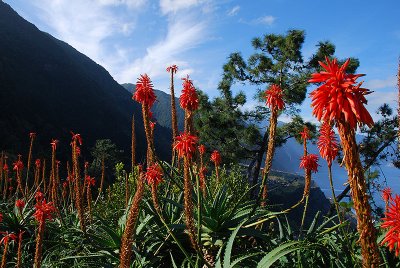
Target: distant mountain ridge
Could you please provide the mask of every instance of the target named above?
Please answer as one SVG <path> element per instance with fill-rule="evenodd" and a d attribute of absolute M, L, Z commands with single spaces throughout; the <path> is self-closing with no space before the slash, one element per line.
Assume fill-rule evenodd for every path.
<path fill-rule="evenodd" d="M 131 95 L 122 86 L 118 84 L 104 68 L 66 43 L 55 38 L 48 34 L 41 31 L 20 16 L 8 5 L 0 0 L 0 149 L 5 150 L 14 150 L 18 153 L 26 153 L 29 139 L 28 134 L 32 131 L 37 132 L 38 136 L 35 146 L 35 152 L 47 153 L 51 150 L 49 143 L 52 138 L 60 139 L 59 154 L 64 156 L 69 150 L 70 134 L 71 130 L 82 135 L 84 142 L 83 150 L 87 150 L 92 147 L 97 139 L 109 138 L 129 155 L 131 140 L 131 119 L 134 114 L 136 121 L 137 155 L 139 161 L 144 159 L 146 147 L 140 105 L 131 99 Z M 155 130 L 156 148 L 159 156 L 164 159 L 170 159 L 171 135 L 168 129 L 161 126 Z"/>
<path fill-rule="evenodd" d="M 157 119 L 157 123 L 160 125 L 171 129 L 171 99 L 171 95 L 159 90 L 155 90 L 155 92 L 157 99 L 152 108 L 153 116 Z M 180 107 L 179 102 L 179 98 L 175 98 L 177 114 L 178 126 L 179 131 L 183 131 L 184 127 L 184 110 Z M 132 94 L 135 89 L 135 85 L 130 83 L 125 83 L 121 85 Z"/>

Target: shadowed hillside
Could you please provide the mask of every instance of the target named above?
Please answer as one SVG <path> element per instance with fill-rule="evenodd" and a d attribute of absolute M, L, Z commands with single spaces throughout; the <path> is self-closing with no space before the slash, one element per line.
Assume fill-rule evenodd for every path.
<path fill-rule="evenodd" d="M 136 119 L 137 151 L 138 161 L 143 160 L 144 152 L 146 147 L 140 105 L 131 99 L 131 95 L 111 77 L 105 69 L 69 45 L 39 30 L 21 17 L 5 3 L 0 1 L 0 148 L 7 150 L 15 149 L 14 153 L 26 153 L 29 139 L 28 134 L 32 131 L 37 132 L 39 140 L 35 151 L 50 152 L 50 139 L 55 138 L 60 140 L 60 154 L 69 152 L 70 130 L 81 134 L 84 140 L 83 150 L 92 147 L 96 139 L 109 138 L 125 151 L 125 156 L 129 155 L 131 139 L 131 119 L 133 113 Z M 169 160 L 171 135 L 168 130 L 160 126 L 156 128 L 155 138 L 158 155 Z"/>

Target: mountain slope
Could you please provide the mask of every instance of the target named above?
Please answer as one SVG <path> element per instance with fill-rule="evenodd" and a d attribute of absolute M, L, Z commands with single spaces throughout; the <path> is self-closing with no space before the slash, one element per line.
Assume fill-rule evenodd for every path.
<path fill-rule="evenodd" d="M 29 132 L 34 131 L 38 133 L 38 146 L 41 150 L 48 151 L 50 138 L 57 138 L 61 140 L 60 150 L 69 150 L 70 130 L 81 133 L 85 143 L 86 149 L 92 147 L 96 139 L 109 138 L 115 142 L 119 147 L 124 149 L 127 156 L 130 149 L 131 123 L 132 114 L 135 114 L 138 151 L 138 161 L 143 158 L 146 147 L 140 107 L 137 103 L 133 102 L 129 93 L 115 81 L 105 69 L 67 44 L 39 30 L 21 17 L 5 3 L 0 1 L 0 148 L 8 150 L 14 149 L 18 152 L 25 152 Z M 169 159 L 171 135 L 169 130 L 158 126 L 155 133 L 156 146 L 160 157 Z"/>
<path fill-rule="evenodd" d="M 152 108 L 153 116 L 157 119 L 157 123 L 160 125 L 171 129 L 171 104 L 170 106 L 171 100 L 171 95 L 159 90 L 154 90 L 157 97 L 157 100 Z M 183 131 L 184 127 L 184 111 L 179 105 L 179 98 L 175 98 L 176 100 L 176 107 L 177 113 L 178 127 L 179 131 Z M 126 83 L 121 85 L 132 94 L 135 89 L 135 85 L 130 83 Z"/>

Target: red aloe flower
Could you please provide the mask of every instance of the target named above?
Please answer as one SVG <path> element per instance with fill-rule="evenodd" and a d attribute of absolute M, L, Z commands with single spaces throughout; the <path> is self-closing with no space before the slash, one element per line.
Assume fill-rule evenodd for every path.
<path fill-rule="evenodd" d="M 38 202 L 38 203 L 42 201 L 44 199 L 44 195 L 41 191 L 37 191 L 35 195 L 36 202 Z"/>
<path fill-rule="evenodd" d="M 350 62 L 350 58 L 340 67 L 336 59 L 330 60 L 326 57 L 326 63 L 320 62 L 320 65 L 326 70 L 319 73 L 314 73 L 309 81 L 311 83 L 323 83 L 309 95 L 312 99 L 313 114 L 320 120 L 324 121 L 339 120 L 348 122 L 351 128 L 356 128 L 357 122 L 365 124 L 369 126 L 373 126 L 373 120 L 366 108 L 364 106 L 367 102 L 365 95 L 372 93 L 367 89 L 361 87 L 362 82 L 357 84 L 356 80 L 364 74 L 349 74 L 345 72 Z"/>
<path fill-rule="evenodd" d="M 169 72 L 176 73 L 178 69 L 178 66 L 174 64 L 175 65 L 172 65 L 166 68 L 166 71 Z"/>
<path fill-rule="evenodd" d="M 57 144 L 60 142 L 58 140 L 54 139 L 53 138 L 51 143 L 50 143 L 52 147 L 52 151 L 53 149 L 55 151 L 57 148 Z"/>
<path fill-rule="evenodd" d="M 41 166 L 41 160 L 40 159 L 36 159 L 35 164 L 36 168 L 40 168 Z"/>
<path fill-rule="evenodd" d="M 387 187 L 383 189 L 382 192 L 382 199 L 386 202 L 384 203 L 388 203 L 392 198 L 392 192 L 391 188 Z"/>
<path fill-rule="evenodd" d="M 0 241 L 0 244 L 4 244 L 5 246 L 7 244 L 12 240 L 16 241 L 17 240 L 17 236 L 13 233 L 10 233 L 7 231 L 3 232 L 0 232 L 1 235 L 3 235 L 3 237 Z"/>
<path fill-rule="evenodd" d="M 163 171 L 161 167 L 160 167 L 158 163 L 155 163 L 148 167 L 147 168 L 147 172 L 145 173 L 145 177 L 147 181 L 148 184 L 150 185 L 154 184 L 157 185 L 161 182 L 163 181 Z"/>
<path fill-rule="evenodd" d="M 17 161 L 13 163 L 13 170 L 17 171 L 17 172 L 22 170 L 24 166 L 22 161 L 21 160 L 17 160 Z"/>
<path fill-rule="evenodd" d="M 339 148 L 338 147 L 338 143 L 334 132 L 331 126 L 328 122 L 325 122 L 321 125 L 320 130 L 320 135 L 317 144 L 321 156 L 328 162 L 328 166 L 331 166 L 333 161 L 336 157 L 338 153 Z"/>
<path fill-rule="evenodd" d="M 36 133 L 34 132 L 33 132 L 29 133 L 29 135 L 30 139 L 34 139 L 36 137 Z"/>
<path fill-rule="evenodd" d="M 72 140 L 74 141 L 76 141 L 80 144 L 78 145 L 82 145 L 82 138 L 80 134 L 76 133 L 75 133 L 72 131 L 70 131 L 70 132 L 72 136 Z"/>
<path fill-rule="evenodd" d="M 317 171 L 318 173 L 318 155 L 314 154 L 309 154 L 302 157 L 301 156 L 300 168 L 306 169 L 316 173 Z"/>
<path fill-rule="evenodd" d="M 43 199 L 39 201 L 38 200 L 35 206 L 35 212 L 33 215 L 38 222 L 43 222 L 46 220 L 52 220 L 52 214 L 56 212 L 56 208 L 54 207 L 52 202 L 47 203 L 45 199 Z"/>
<path fill-rule="evenodd" d="M 215 149 L 211 155 L 211 158 L 210 158 L 212 162 L 215 162 L 213 163 L 217 166 L 219 166 L 222 160 L 221 161 L 221 156 L 219 152 L 216 150 Z"/>
<path fill-rule="evenodd" d="M 14 242 L 17 238 L 17 236 L 13 233 L 8 233 L 8 231 L 6 232 L 0 232 L 4 237 L 0 240 L 0 244 L 4 244 L 4 248 L 2 256 L 1 264 L 1 268 L 5 268 L 7 264 L 7 259 L 8 245 L 10 240 L 14 240 Z"/>
<path fill-rule="evenodd" d="M 64 181 L 62 185 L 64 190 L 66 188 L 67 188 L 69 183 L 67 179 L 66 181 Z"/>
<path fill-rule="evenodd" d="M 86 179 L 86 184 L 89 185 L 94 186 L 95 184 L 95 179 L 94 177 L 86 176 L 85 181 Z"/>
<path fill-rule="evenodd" d="M 284 109 L 285 105 L 283 99 L 283 92 L 281 88 L 278 85 L 274 84 L 270 86 L 265 92 L 266 105 L 272 110 L 276 110 L 274 109 L 280 110 Z"/>
<path fill-rule="evenodd" d="M 205 145 L 202 144 L 198 146 L 198 148 L 200 155 L 204 155 L 206 151 L 206 149 Z"/>
<path fill-rule="evenodd" d="M 3 215 L 4 214 L 0 213 L 0 222 L 4 221 L 3 220 Z"/>
<path fill-rule="evenodd" d="M 178 156 L 181 158 L 186 157 L 190 160 L 192 158 L 196 151 L 196 145 L 198 141 L 198 137 L 188 134 L 190 133 L 181 133 L 181 135 L 177 136 L 175 140 L 174 146 L 174 150 L 178 151 Z"/>
<path fill-rule="evenodd" d="M 8 163 L 4 163 L 3 170 L 3 171 L 7 172 L 9 169 L 8 165 L 6 164 Z"/>
<path fill-rule="evenodd" d="M 200 179 L 204 180 L 205 178 L 205 176 L 207 172 L 207 168 L 203 166 L 203 168 L 202 166 L 199 170 L 199 174 L 198 172 Z"/>
<path fill-rule="evenodd" d="M 17 199 L 19 200 L 16 200 L 15 205 L 21 212 L 22 210 L 25 206 L 25 201 L 21 199 Z"/>
<path fill-rule="evenodd" d="M 192 81 L 192 80 L 189 79 L 189 75 L 187 77 L 182 79 L 183 81 L 183 87 L 182 92 L 180 98 L 180 104 L 183 109 L 190 111 L 194 111 L 198 109 L 199 101 L 197 93 Z"/>
<path fill-rule="evenodd" d="M 137 82 L 136 85 L 136 90 L 133 96 L 133 99 L 143 105 L 146 104 L 150 109 L 156 100 L 156 96 L 154 92 L 153 85 L 148 75 L 144 74 L 139 77 Z"/>
<path fill-rule="evenodd" d="M 396 195 L 391 201 L 386 212 L 385 211 L 385 216 L 382 220 L 383 222 L 380 228 L 386 228 L 389 229 L 380 245 L 386 244 L 390 251 L 394 250 L 397 257 L 400 252 L 400 196 Z"/>
<path fill-rule="evenodd" d="M 305 143 L 305 141 L 310 139 L 311 137 L 309 129 L 305 126 L 303 127 L 303 131 L 301 132 L 300 133 L 302 139 Z"/>

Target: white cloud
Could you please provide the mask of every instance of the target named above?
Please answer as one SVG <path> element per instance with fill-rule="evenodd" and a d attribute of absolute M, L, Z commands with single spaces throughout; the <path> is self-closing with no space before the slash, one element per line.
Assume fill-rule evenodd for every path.
<path fill-rule="evenodd" d="M 266 15 L 266 16 L 261 17 L 254 20 L 253 23 L 258 24 L 265 24 L 270 26 L 275 22 L 276 18 L 276 17 L 270 15 Z"/>
<path fill-rule="evenodd" d="M 146 55 L 143 57 L 135 60 L 132 65 L 126 67 L 122 73 L 118 76 L 118 81 L 128 81 L 132 80 L 132 77 L 137 77 L 142 73 L 146 73 L 153 78 L 165 74 L 165 68 L 171 64 L 177 64 L 180 68 L 180 76 L 193 73 L 194 69 L 188 69 L 188 63 L 184 60 L 180 59 L 181 54 L 195 47 L 204 41 L 204 37 L 206 26 L 206 22 L 201 22 L 193 21 L 189 18 L 180 17 L 180 20 L 175 20 L 169 23 L 167 33 L 164 39 L 151 46 L 146 49 Z"/>
<path fill-rule="evenodd" d="M 385 88 L 395 87 L 397 82 L 396 77 L 394 76 L 392 76 L 385 79 L 375 79 L 367 81 L 363 84 L 363 87 L 373 90 L 375 90 Z"/>
<path fill-rule="evenodd" d="M 118 16 L 109 9 L 109 5 L 126 5 L 133 8 L 135 2 L 135 6 L 138 7 L 139 3 L 144 3 L 144 1 L 120 0 L 93 0 L 89 1 L 73 0 L 59 0 L 55 1 L 49 0 L 32 0 L 33 5 L 40 10 L 39 16 L 48 26 L 54 30 L 53 34 L 58 38 L 68 43 L 94 60 L 107 67 L 105 60 L 108 55 L 103 43 L 107 38 L 120 34 L 129 34 L 135 27 L 132 16 L 128 19 Z"/>
<path fill-rule="evenodd" d="M 240 9 L 240 7 L 238 4 L 236 7 L 235 5 L 232 9 L 228 10 L 227 15 L 229 16 L 233 16 L 237 15 Z"/>
<path fill-rule="evenodd" d="M 190 8 L 198 5 L 202 1 L 198 0 L 160 0 L 160 7 L 163 14 L 174 13 L 175 13 L 181 10 Z"/>
<path fill-rule="evenodd" d="M 374 113 L 381 104 L 386 103 L 393 107 L 397 102 L 397 92 L 374 92 L 369 95 L 366 96 L 368 103 L 367 108 L 371 107 L 371 109 L 375 109 L 370 111 Z"/>
<path fill-rule="evenodd" d="M 129 8 L 133 9 L 137 9 L 143 6 L 146 2 L 146 0 L 94 0 L 97 2 L 101 5 L 106 5 L 116 6 L 125 5 Z"/>

